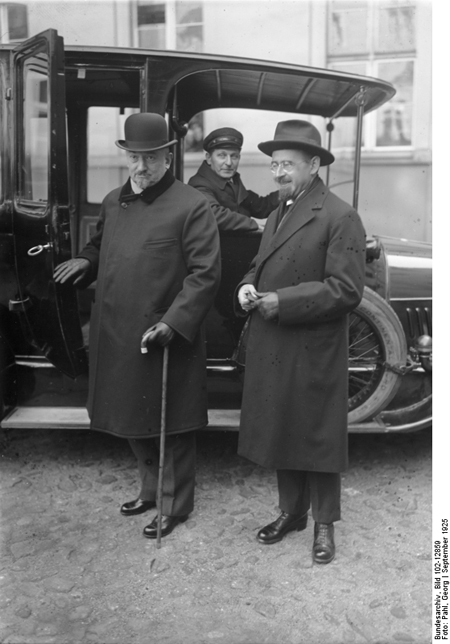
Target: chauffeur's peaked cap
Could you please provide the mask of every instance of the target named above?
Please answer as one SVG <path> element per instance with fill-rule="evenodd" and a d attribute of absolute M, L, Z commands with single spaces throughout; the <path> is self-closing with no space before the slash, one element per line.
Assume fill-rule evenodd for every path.
<path fill-rule="evenodd" d="M 203 148 L 208 152 L 214 149 L 222 148 L 227 149 L 241 149 L 243 144 L 243 137 L 242 133 L 235 129 L 230 127 L 223 127 L 225 128 L 220 128 L 213 131 L 204 139 Z"/>

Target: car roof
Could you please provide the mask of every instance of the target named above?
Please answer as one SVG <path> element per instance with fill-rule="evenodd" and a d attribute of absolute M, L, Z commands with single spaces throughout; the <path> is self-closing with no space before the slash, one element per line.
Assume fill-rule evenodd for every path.
<path fill-rule="evenodd" d="M 112 75 L 109 80 L 113 84 L 114 74 L 123 81 L 128 71 L 134 69 L 136 73 L 147 65 L 147 71 L 151 87 L 157 81 L 159 91 L 164 93 L 167 99 L 176 93 L 177 115 L 180 120 L 188 121 L 196 113 L 209 109 L 225 107 L 254 109 L 322 116 L 329 119 L 338 116 L 355 116 L 357 112 L 356 98 L 361 88 L 365 88 L 365 113 L 375 110 L 395 95 L 395 89 L 388 81 L 341 71 L 273 61 L 213 54 L 131 48 L 64 45 L 66 70 L 87 69 L 93 80 L 106 81 L 105 73 Z M 0 45 L 0 49 L 12 50 L 20 45 Z"/>
<path fill-rule="evenodd" d="M 195 114 L 203 110 L 222 107 L 244 108 L 317 115 L 329 118 L 336 116 L 355 116 L 358 110 L 354 99 L 362 87 L 366 88 L 366 113 L 376 109 L 395 95 L 395 88 L 384 80 L 339 71 L 271 61 L 220 55 L 124 48 L 112 48 L 73 46 L 66 46 L 66 65 L 76 64 L 83 58 L 87 64 L 108 65 L 119 65 L 127 60 L 138 65 L 140 60 L 148 59 L 150 69 L 161 78 L 164 74 L 166 82 L 176 87 L 179 118 L 188 120 Z"/>

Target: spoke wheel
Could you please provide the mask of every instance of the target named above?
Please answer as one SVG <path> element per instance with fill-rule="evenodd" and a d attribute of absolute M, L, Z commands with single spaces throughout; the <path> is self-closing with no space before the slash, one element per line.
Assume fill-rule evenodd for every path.
<path fill-rule="evenodd" d="M 363 301 L 350 316 L 349 327 L 349 422 L 354 423 L 372 418 L 387 406 L 395 395 L 400 385 L 402 377 L 391 370 L 389 366 L 406 365 L 407 349 L 403 329 L 397 315 L 387 302 L 372 290 L 365 287 Z"/>

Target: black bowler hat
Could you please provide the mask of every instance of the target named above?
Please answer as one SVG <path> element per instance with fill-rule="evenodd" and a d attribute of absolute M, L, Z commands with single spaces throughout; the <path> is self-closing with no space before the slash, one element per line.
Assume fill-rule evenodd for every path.
<path fill-rule="evenodd" d="M 242 148 L 243 140 L 243 135 L 236 129 L 229 127 L 223 127 L 225 128 L 220 128 L 213 131 L 204 139 L 203 148 L 208 152 L 213 149 L 222 148 L 227 149 L 231 148 L 240 150 Z"/>
<path fill-rule="evenodd" d="M 168 141 L 168 131 L 165 119 L 159 114 L 150 112 L 133 114 L 126 119 L 124 129 L 125 140 L 119 140 L 115 142 L 118 147 L 128 151 L 139 152 L 146 152 L 160 150 L 175 144 L 177 140 Z"/>
<path fill-rule="evenodd" d="M 270 157 L 275 150 L 290 149 L 297 149 L 306 151 L 315 156 L 319 156 L 321 161 L 321 165 L 328 165 L 334 162 L 335 158 L 328 150 L 322 147 L 320 134 L 316 127 L 307 121 L 299 120 L 286 120 L 278 123 L 275 131 L 274 140 L 261 143 L 257 147 L 263 152 Z"/>

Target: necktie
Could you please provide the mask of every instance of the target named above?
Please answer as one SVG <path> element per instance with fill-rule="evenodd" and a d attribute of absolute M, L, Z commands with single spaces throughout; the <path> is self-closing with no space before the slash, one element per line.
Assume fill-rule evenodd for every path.
<path fill-rule="evenodd" d="M 313 190 L 313 189 L 317 184 L 318 180 L 318 175 L 316 174 L 308 186 L 294 199 L 289 199 L 285 202 L 284 207 L 284 211 L 282 215 L 276 230 L 278 230 L 284 222 L 286 218 L 290 213 L 294 204 L 298 202 L 303 197 Z"/>
<path fill-rule="evenodd" d="M 291 199 L 284 203 L 283 212 L 283 213 L 277 227 L 277 231 L 279 229 L 285 220 L 287 215 L 289 214 L 292 208 L 294 201 Z"/>

